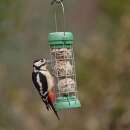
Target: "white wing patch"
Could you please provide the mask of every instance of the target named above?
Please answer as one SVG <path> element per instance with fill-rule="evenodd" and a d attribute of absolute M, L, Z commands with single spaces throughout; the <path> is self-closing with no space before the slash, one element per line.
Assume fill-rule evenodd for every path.
<path fill-rule="evenodd" d="M 37 83 L 39 84 L 40 88 L 40 93 L 43 97 L 44 95 L 42 87 L 42 82 L 41 84 L 39 73 L 37 76 Z"/>

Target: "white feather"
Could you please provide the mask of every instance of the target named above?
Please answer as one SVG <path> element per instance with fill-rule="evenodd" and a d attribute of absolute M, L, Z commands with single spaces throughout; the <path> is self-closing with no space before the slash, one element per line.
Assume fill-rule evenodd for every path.
<path fill-rule="evenodd" d="M 41 84 L 39 73 L 37 76 L 37 83 L 39 84 L 40 88 L 40 93 L 43 97 L 44 95 L 42 87 L 42 82 Z"/>
<path fill-rule="evenodd" d="M 48 86 L 48 91 L 52 89 L 54 86 L 54 79 L 52 75 L 51 75 L 49 71 L 39 71 L 44 75 L 45 75 L 47 80 Z"/>

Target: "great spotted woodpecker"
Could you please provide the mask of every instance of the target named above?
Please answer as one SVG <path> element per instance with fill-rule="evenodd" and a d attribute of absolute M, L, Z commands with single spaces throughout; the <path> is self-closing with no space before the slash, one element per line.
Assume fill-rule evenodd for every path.
<path fill-rule="evenodd" d="M 44 59 L 35 60 L 33 61 L 33 65 L 32 80 L 35 87 L 38 91 L 40 95 L 43 102 L 45 103 L 47 110 L 53 110 L 53 111 L 59 120 L 59 118 L 58 114 L 54 107 L 53 103 L 55 99 L 54 84 L 54 80 L 53 76 L 52 76 L 47 68 L 48 61 L 44 58 Z"/>

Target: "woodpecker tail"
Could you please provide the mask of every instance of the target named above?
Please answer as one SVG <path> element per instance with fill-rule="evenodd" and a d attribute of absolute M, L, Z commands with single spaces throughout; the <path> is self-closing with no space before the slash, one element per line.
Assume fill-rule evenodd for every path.
<path fill-rule="evenodd" d="M 50 106 L 51 110 L 52 109 L 56 116 L 58 120 L 60 120 L 59 116 L 56 110 L 55 109 L 53 104 L 51 100 L 49 99 L 51 98 L 48 98 L 48 102 Z"/>

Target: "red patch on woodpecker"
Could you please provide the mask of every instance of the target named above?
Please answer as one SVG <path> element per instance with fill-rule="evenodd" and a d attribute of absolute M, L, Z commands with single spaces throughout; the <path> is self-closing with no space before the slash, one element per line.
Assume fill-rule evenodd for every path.
<path fill-rule="evenodd" d="M 56 96 L 54 91 L 50 91 L 48 94 L 48 96 L 52 103 L 54 103 L 56 99 Z"/>

